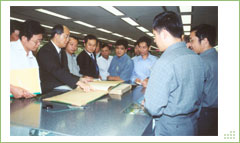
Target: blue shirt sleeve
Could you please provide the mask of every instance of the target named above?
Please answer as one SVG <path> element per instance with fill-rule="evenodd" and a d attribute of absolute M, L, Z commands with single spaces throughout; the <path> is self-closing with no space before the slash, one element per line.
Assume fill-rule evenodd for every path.
<path fill-rule="evenodd" d="M 126 61 L 127 62 L 122 64 L 126 64 L 125 65 L 123 69 L 120 74 L 120 78 L 126 82 L 130 81 L 130 80 L 134 66 L 133 61 L 130 59 Z"/>

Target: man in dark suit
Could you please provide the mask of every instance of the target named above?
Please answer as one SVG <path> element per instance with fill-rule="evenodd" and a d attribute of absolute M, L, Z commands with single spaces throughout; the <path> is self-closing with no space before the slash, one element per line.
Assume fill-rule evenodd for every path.
<path fill-rule="evenodd" d="M 85 90 L 89 90 L 89 86 L 88 86 L 82 82 L 81 82 L 79 77 L 72 74 L 69 71 L 67 63 L 67 59 L 65 51 L 61 48 L 64 48 L 68 42 L 70 33 L 69 30 L 66 26 L 58 24 L 59 25 L 54 26 L 51 33 L 51 41 L 46 44 L 41 48 L 37 54 L 37 60 L 39 65 L 41 84 L 42 89 L 43 93 L 44 93 L 48 92 L 54 89 L 65 90 L 70 90 L 75 88 L 78 86 L 82 87 Z"/>
<path fill-rule="evenodd" d="M 86 37 L 85 35 L 84 42 L 85 50 L 84 50 L 78 55 L 77 60 L 77 64 L 79 65 L 80 69 L 80 74 L 81 74 L 85 77 L 99 78 L 99 70 L 97 64 L 95 52 L 96 47 L 97 39 L 94 35 L 87 35 Z"/>

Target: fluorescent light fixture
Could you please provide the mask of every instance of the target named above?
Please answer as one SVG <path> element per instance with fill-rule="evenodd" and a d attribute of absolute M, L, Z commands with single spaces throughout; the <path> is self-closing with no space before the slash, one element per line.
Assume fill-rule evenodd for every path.
<path fill-rule="evenodd" d="M 149 32 L 147 33 L 146 34 L 152 37 L 154 37 L 154 34 L 153 34 Z"/>
<path fill-rule="evenodd" d="M 130 47 L 134 47 L 134 45 L 129 44 Z"/>
<path fill-rule="evenodd" d="M 91 25 L 87 23 L 80 21 L 74 21 L 75 23 L 85 26 L 92 28 L 95 28 L 96 26 Z"/>
<path fill-rule="evenodd" d="M 12 20 L 13 20 L 21 22 L 25 22 L 25 20 L 17 18 L 11 17 L 9 18 Z"/>
<path fill-rule="evenodd" d="M 190 32 L 184 32 L 184 35 L 190 35 Z"/>
<path fill-rule="evenodd" d="M 184 31 L 190 31 L 191 30 L 191 26 L 189 25 L 185 26 L 183 26 Z"/>
<path fill-rule="evenodd" d="M 137 41 L 133 39 L 129 41 L 135 42 Z"/>
<path fill-rule="evenodd" d="M 130 40 L 134 40 L 133 39 L 128 37 L 124 37 L 124 39 Z"/>
<path fill-rule="evenodd" d="M 97 30 L 107 33 L 113 33 L 110 31 L 106 30 L 102 28 L 97 28 Z"/>
<path fill-rule="evenodd" d="M 155 49 L 159 49 L 157 47 L 153 46 L 151 46 L 151 48 Z"/>
<path fill-rule="evenodd" d="M 107 40 L 109 39 L 102 38 L 100 37 L 97 39 L 102 40 Z"/>
<path fill-rule="evenodd" d="M 117 33 L 115 33 L 111 34 L 119 37 L 124 37 L 124 36 Z"/>
<path fill-rule="evenodd" d="M 181 15 L 183 25 L 184 24 L 191 24 L 191 15 Z"/>
<path fill-rule="evenodd" d="M 186 12 L 192 12 L 192 6 L 180 6 L 179 9 L 180 7 L 180 11 L 181 13 Z"/>
<path fill-rule="evenodd" d="M 77 34 L 81 34 L 81 33 L 74 31 L 70 31 L 70 33 Z"/>
<path fill-rule="evenodd" d="M 113 42 L 113 43 L 117 41 L 109 40 L 107 41 L 112 42 Z"/>
<path fill-rule="evenodd" d="M 148 32 L 150 31 L 145 28 L 140 26 L 141 27 L 136 27 L 143 32 Z"/>
<path fill-rule="evenodd" d="M 100 6 L 103 8 L 113 14 L 117 16 L 123 16 L 124 14 L 120 11 L 114 7 L 112 6 Z"/>
<path fill-rule="evenodd" d="M 140 24 L 137 23 L 132 19 L 128 17 L 123 17 L 125 18 L 120 18 L 123 20 L 133 26 L 138 26 Z"/>
<path fill-rule="evenodd" d="M 83 36 L 87 36 L 87 34 L 82 34 Z"/>
<path fill-rule="evenodd" d="M 52 29 L 53 27 L 47 25 L 41 24 L 41 26 L 47 28 Z"/>
<path fill-rule="evenodd" d="M 60 14 L 56 13 L 43 9 L 35 9 L 36 11 L 44 13 L 50 15 L 64 19 L 71 19 L 71 18 Z"/>

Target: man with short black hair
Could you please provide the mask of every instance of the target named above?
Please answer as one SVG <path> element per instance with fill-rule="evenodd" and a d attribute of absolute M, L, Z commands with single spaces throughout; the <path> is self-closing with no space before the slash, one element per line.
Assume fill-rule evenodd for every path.
<path fill-rule="evenodd" d="M 44 29 L 40 24 L 38 21 L 31 20 L 27 20 L 22 24 L 22 28 L 20 30 L 20 37 L 21 38 L 14 42 L 10 42 L 10 54 L 11 70 L 35 68 L 39 69 L 37 61 L 32 52 L 37 50 L 40 44 L 43 37 Z M 30 98 L 36 96 L 25 89 L 24 89 L 20 87 L 10 84 L 10 91 L 14 98 Z"/>
<path fill-rule="evenodd" d="M 79 77 L 74 75 L 70 73 L 68 68 L 66 52 L 62 49 L 65 47 L 69 40 L 70 32 L 68 28 L 64 25 L 58 24 L 53 27 L 51 34 L 51 41 L 46 44 L 41 48 L 37 54 L 37 59 L 40 69 L 40 76 L 42 89 L 43 93 L 49 92 L 53 90 L 53 89 L 58 90 L 71 90 L 79 86 L 85 90 L 85 91 L 89 91 L 90 89 L 91 88 L 82 82 L 87 82 L 85 81 L 86 80 L 81 78 L 81 82 Z"/>
<path fill-rule="evenodd" d="M 138 56 L 140 55 L 139 47 L 138 42 L 135 42 L 134 45 L 134 57 L 132 57 L 132 60 Z"/>
<path fill-rule="evenodd" d="M 21 23 L 16 21 L 11 20 L 10 23 L 10 41 L 17 41 L 19 39 L 19 35 L 21 27 Z"/>
<path fill-rule="evenodd" d="M 144 87 L 146 87 L 148 82 L 148 79 L 150 75 L 152 67 L 155 63 L 157 59 L 158 58 L 154 56 L 149 53 L 150 48 L 151 44 L 151 39 L 145 36 L 141 37 L 137 41 L 139 49 L 140 53 L 140 56 L 138 56 L 133 59 L 134 65 L 134 69 L 131 77 L 131 81 L 132 83 L 136 83 L 141 85 Z"/>
<path fill-rule="evenodd" d="M 81 77 L 79 76 L 83 76 L 79 73 L 80 70 L 76 60 L 77 56 L 75 54 L 76 51 L 78 47 L 77 48 L 78 44 L 78 38 L 74 36 L 70 36 L 69 41 L 67 45 L 65 50 L 66 52 L 68 63 L 68 67 L 70 71 L 70 73 L 74 74 L 75 75 Z"/>
<path fill-rule="evenodd" d="M 109 68 L 108 71 L 110 75 L 106 78 L 109 80 L 120 81 L 130 82 L 131 75 L 133 70 L 133 62 L 130 57 L 126 54 L 128 46 L 128 41 L 124 39 L 121 39 L 117 41 L 115 45 L 115 49 L 116 55 L 114 56 Z"/>
<path fill-rule="evenodd" d="M 99 78 L 99 69 L 97 65 L 96 55 L 95 52 L 97 41 L 97 40 L 96 36 L 90 34 L 84 37 L 84 43 L 85 49 L 78 55 L 77 60 L 77 64 L 79 65 L 80 69 L 80 74 L 81 74 L 85 77 L 95 78 Z"/>
<path fill-rule="evenodd" d="M 214 27 L 210 25 L 206 24 L 202 24 L 193 28 L 191 31 L 190 37 L 191 41 L 191 46 L 194 52 L 196 52 L 203 59 L 205 66 L 206 78 L 204 87 L 203 98 L 202 107 L 200 115 L 198 130 L 198 135 L 218 135 L 218 54 L 215 48 L 213 48 L 215 45 L 216 35 L 216 31 Z"/>
<path fill-rule="evenodd" d="M 191 50 L 186 47 L 186 43 L 182 41 L 181 37 L 183 34 L 183 27 L 179 16 L 173 12 L 163 12 L 155 17 L 153 23 L 153 33 L 155 36 L 155 41 L 159 50 L 163 53 L 159 59 L 156 62 L 151 73 L 145 95 L 145 107 L 153 117 L 155 120 L 155 136 L 182 136 L 197 135 L 197 119 L 199 116 L 200 107 L 202 96 L 204 81 L 204 67 L 201 58 Z"/>
<path fill-rule="evenodd" d="M 102 80 L 107 80 L 107 77 L 109 74 L 108 70 L 110 65 L 113 58 L 113 56 L 110 56 L 110 52 L 111 53 L 109 45 L 106 44 L 102 46 L 101 49 L 101 56 L 97 59 L 97 63 L 99 68 L 100 75 Z"/>

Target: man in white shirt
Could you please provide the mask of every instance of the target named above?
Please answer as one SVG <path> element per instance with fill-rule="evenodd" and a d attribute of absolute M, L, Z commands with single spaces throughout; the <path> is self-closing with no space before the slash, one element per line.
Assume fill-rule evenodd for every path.
<path fill-rule="evenodd" d="M 35 57 L 33 55 L 32 51 L 36 51 L 39 46 L 43 36 L 42 34 L 44 33 L 44 29 L 40 24 L 39 22 L 32 20 L 27 20 L 27 21 L 23 23 L 22 28 L 20 31 L 19 40 L 15 41 L 16 42 L 11 42 L 10 46 L 11 46 L 10 50 L 10 54 L 11 70 L 21 69 L 34 68 L 38 68 L 38 64 Z M 10 84 L 10 91 L 14 98 L 30 98 L 36 96 L 25 89 L 24 89 L 20 87 Z"/>
<path fill-rule="evenodd" d="M 74 74 L 75 75 L 80 77 L 82 75 L 78 72 L 80 71 L 79 65 L 78 67 L 77 62 L 76 60 L 77 56 L 76 57 L 75 53 L 77 49 L 78 43 L 78 38 L 73 36 L 70 36 L 69 41 L 67 45 L 65 50 L 66 52 L 68 63 L 68 67 L 70 71 L 70 73 Z"/>
<path fill-rule="evenodd" d="M 100 75 L 102 79 L 103 80 L 107 80 L 107 76 L 109 75 L 108 70 L 109 67 L 113 57 L 111 55 L 110 57 L 111 50 L 110 52 L 110 47 L 107 45 L 103 45 L 101 48 L 101 56 L 97 59 L 97 63 L 99 68 Z"/>

